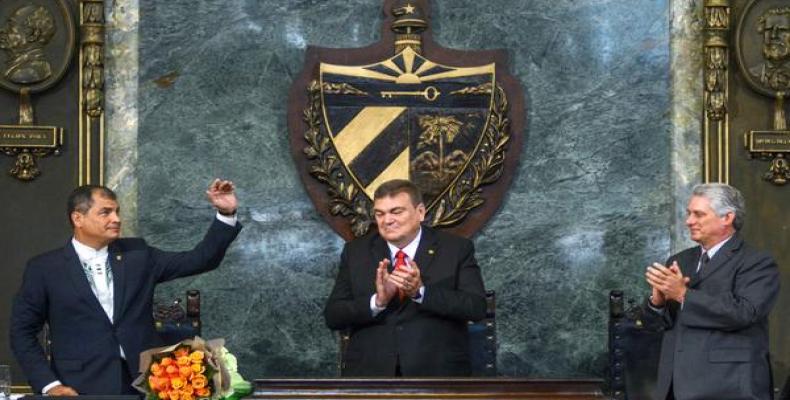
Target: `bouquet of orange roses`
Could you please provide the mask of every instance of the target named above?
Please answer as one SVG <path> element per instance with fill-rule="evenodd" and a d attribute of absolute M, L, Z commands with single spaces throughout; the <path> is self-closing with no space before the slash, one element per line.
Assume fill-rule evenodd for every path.
<path fill-rule="evenodd" d="M 242 378 L 236 370 L 236 359 L 224 348 L 224 341 L 220 339 L 205 341 L 198 337 L 170 346 L 148 350 L 140 354 L 140 375 L 133 384 L 139 391 L 146 394 L 146 400 L 158 400 L 237 399 L 251 393 L 251 385 Z"/>

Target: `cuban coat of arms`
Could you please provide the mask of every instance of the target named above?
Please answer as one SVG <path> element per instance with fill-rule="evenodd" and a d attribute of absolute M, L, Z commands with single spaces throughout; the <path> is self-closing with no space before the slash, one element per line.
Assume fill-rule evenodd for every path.
<path fill-rule="evenodd" d="M 336 231 L 348 239 L 366 234 L 374 223 L 371 212 L 373 193 L 380 184 L 391 179 L 409 179 L 421 189 L 427 211 L 426 223 L 436 228 L 446 228 L 468 236 L 480 228 L 496 209 L 507 187 L 519 154 L 523 121 L 523 96 L 517 82 L 505 72 L 503 51 L 465 52 L 441 48 L 430 40 L 426 0 L 387 0 L 384 7 L 387 16 L 382 43 L 363 49 L 339 49 L 309 48 L 303 74 L 292 86 L 289 110 L 292 152 L 314 204 Z"/>

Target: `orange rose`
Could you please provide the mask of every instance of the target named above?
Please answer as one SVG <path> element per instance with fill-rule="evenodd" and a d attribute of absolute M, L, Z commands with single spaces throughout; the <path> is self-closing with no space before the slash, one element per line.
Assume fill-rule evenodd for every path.
<path fill-rule="evenodd" d="M 204 373 L 206 368 L 201 364 L 192 364 L 191 367 L 192 372 L 197 374 L 201 374 Z"/>
<path fill-rule="evenodd" d="M 197 350 L 192 352 L 189 356 L 192 362 L 195 363 L 200 363 L 204 360 L 205 356 L 204 352 L 199 350 Z"/>
<path fill-rule="evenodd" d="M 160 364 L 165 367 L 170 365 L 173 364 L 173 359 L 169 357 L 165 357 L 160 360 Z"/>
<path fill-rule="evenodd" d="M 188 378 L 192 373 L 192 368 L 189 366 L 183 366 L 179 368 L 179 373 L 181 377 Z"/>
<path fill-rule="evenodd" d="M 150 367 L 151 372 L 153 375 L 158 377 L 163 375 L 164 373 L 164 368 L 160 365 L 155 363 Z"/>
<path fill-rule="evenodd" d="M 149 379 L 149 383 L 152 388 L 158 391 L 167 390 L 169 387 L 169 379 L 164 377 L 158 377 L 150 376 Z"/>
<path fill-rule="evenodd" d="M 178 372 L 178 367 L 175 365 L 168 365 L 166 368 L 166 373 L 171 376 L 177 374 Z"/>
<path fill-rule="evenodd" d="M 171 386 L 175 389 L 181 389 L 185 384 L 185 380 L 179 377 L 175 377 L 177 378 L 171 378 L 170 381 Z"/>
<path fill-rule="evenodd" d="M 174 351 L 174 354 L 176 358 L 184 357 L 189 355 L 189 348 L 187 347 L 181 347 Z"/>
<path fill-rule="evenodd" d="M 158 397 L 163 400 L 166 399 L 168 399 L 168 392 L 166 391 L 161 391 L 157 393 Z"/>
<path fill-rule="evenodd" d="M 211 395 L 211 391 L 207 388 L 199 388 L 201 389 L 197 389 L 195 393 L 196 393 L 197 396 L 203 398 L 208 397 Z"/>
<path fill-rule="evenodd" d="M 193 388 L 198 389 L 205 388 L 208 382 L 207 378 L 205 375 L 199 374 L 194 374 L 191 381 Z"/>
<path fill-rule="evenodd" d="M 187 384 L 181 389 L 182 393 L 194 394 L 194 388 L 191 384 Z"/>
<path fill-rule="evenodd" d="M 187 356 L 177 357 L 177 364 L 180 366 L 186 366 L 190 365 L 190 361 L 191 363 L 190 357 Z"/>
<path fill-rule="evenodd" d="M 180 400 L 194 400 L 192 394 L 181 392 L 180 395 Z"/>
<path fill-rule="evenodd" d="M 172 390 L 168 392 L 169 399 L 172 400 L 180 400 L 180 392 L 177 390 Z"/>

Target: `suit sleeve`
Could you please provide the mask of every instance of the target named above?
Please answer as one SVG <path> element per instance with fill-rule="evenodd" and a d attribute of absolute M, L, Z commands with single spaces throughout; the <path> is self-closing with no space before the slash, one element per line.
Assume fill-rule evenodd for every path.
<path fill-rule="evenodd" d="M 456 268 L 455 284 L 450 286 L 438 283 L 425 285 L 425 297 L 420 306 L 420 311 L 427 311 L 443 317 L 459 320 L 470 321 L 477 321 L 485 318 L 486 308 L 485 291 L 480 270 L 474 255 L 474 246 L 471 241 L 464 240 L 460 246 L 459 263 Z"/>
<path fill-rule="evenodd" d="M 48 384 L 57 380 L 57 376 L 50 367 L 37 336 L 41 331 L 47 318 L 48 298 L 43 277 L 40 270 L 29 263 L 23 277 L 22 285 L 13 302 L 11 318 L 10 339 L 12 350 L 34 391 L 38 393 Z"/>
<path fill-rule="evenodd" d="M 328 299 L 324 309 L 324 316 L 326 324 L 329 328 L 335 330 L 344 329 L 354 326 L 362 325 L 373 322 L 377 318 L 372 315 L 370 307 L 370 298 L 374 293 L 365 296 L 355 298 L 352 287 L 348 257 L 348 245 L 346 245 L 342 252 L 340 265 L 337 277 L 333 288 Z"/>
<path fill-rule="evenodd" d="M 736 274 L 732 290 L 718 293 L 712 293 L 701 290 L 689 289 L 686 294 L 679 322 L 689 327 L 730 331 L 738 330 L 749 326 L 762 319 L 767 317 L 775 302 L 779 291 L 779 280 L 778 267 L 771 257 L 764 253 L 755 253 L 750 257 L 746 257 L 744 265 Z"/>
<path fill-rule="evenodd" d="M 672 328 L 674 321 L 672 317 L 675 313 L 673 302 L 666 302 L 666 303 L 661 311 L 657 311 L 649 304 L 650 298 L 646 297 L 642 305 L 642 318 L 644 319 L 648 326 L 655 327 L 660 327 L 664 329 L 668 329 Z"/>
<path fill-rule="evenodd" d="M 237 222 L 236 226 L 231 226 L 214 218 L 213 222 L 205 236 L 192 250 L 180 252 L 170 252 L 152 248 L 152 256 L 155 266 L 155 270 L 158 275 L 157 282 L 163 282 L 182 277 L 194 275 L 216 269 L 223 259 L 227 249 L 241 230 L 241 225 Z"/>

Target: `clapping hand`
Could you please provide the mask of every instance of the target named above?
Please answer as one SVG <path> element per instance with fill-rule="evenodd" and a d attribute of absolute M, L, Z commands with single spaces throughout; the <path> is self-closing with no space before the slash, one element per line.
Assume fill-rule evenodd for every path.
<path fill-rule="evenodd" d="M 658 263 L 654 263 L 646 269 L 646 279 L 653 289 L 654 305 L 661 306 L 665 300 L 672 300 L 683 303 L 690 278 L 684 277 L 677 262 L 673 262 L 671 266 L 668 268 Z"/>
<path fill-rule="evenodd" d="M 420 270 L 417 265 L 412 259 L 408 261 L 410 268 L 397 268 L 390 274 L 389 279 L 395 286 L 403 292 L 406 297 L 414 297 L 417 293 L 422 285 Z"/>
<path fill-rule="evenodd" d="M 398 291 L 398 287 L 390 281 L 390 275 L 388 271 L 390 260 L 386 258 L 379 262 L 376 274 L 376 306 L 381 308 L 386 307 Z"/>

